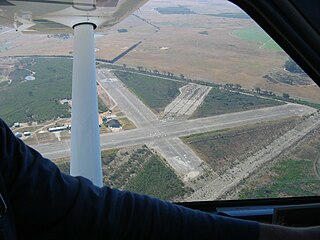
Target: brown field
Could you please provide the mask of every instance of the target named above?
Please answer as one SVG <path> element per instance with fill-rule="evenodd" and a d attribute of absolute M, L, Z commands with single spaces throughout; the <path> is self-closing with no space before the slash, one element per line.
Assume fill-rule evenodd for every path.
<path fill-rule="evenodd" d="M 209 164 L 214 171 L 220 174 L 224 173 L 228 169 L 264 148 L 276 139 L 294 127 L 295 127 L 299 120 L 294 118 L 284 120 L 250 125 L 233 129 L 226 129 L 223 131 L 210 132 L 202 134 L 197 134 L 182 138 L 183 141 L 193 149 L 202 160 Z"/>
<path fill-rule="evenodd" d="M 320 102 L 320 89 L 314 85 L 304 86 L 281 84 L 273 84 L 262 78 L 265 74 L 283 71 L 283 66 L 288 57 L 284 52 L 279 52 L 262 48 L 260 43 L 249 42 L 232 35 L 233 30 L 254 26 L 254 22 L 250 20 L 237 19 L 200 15 L 207 13 L 235 12 L 240 11 L 232 5 L 219 0 L 215 3 L 210 3 L 191 1 L 157 1 L 153 0 L 135 13 L 159 27 L 161 31 L 133 16 L 100 35 L 96 37 L 97 58 L 112 59 L 119 54 L 137 42 L 143 41 L 138 47 L 121 59 L 118 63 L 135 67 L 140 66 L 161 71 L 170 71 L 177 75 L 183 74 L 187 77 L 222 83 L 238 83 L 244 87 L 250 89 L 258 87 L 281 94 L 285 92 L 293 96 L 316 102 Z M 49 38 L 45 35 L 24 35 L 11 32 L 1 36 L 1 40 L 10 46 L 8 50 L 0 53 L 0 56 L 29 55 L 72 55 L 72 39 L 64 40 Z M 162 15 L 153 9 L 157 7 L 174 6 L 181 4 L 200 14 L 184 15 Z M 123 28 L 127 29 L 128 33 L 119 33 L 117 30 Z M 207 31 L 208 35 L 198 34 L 202 31 Z M 161 47 L 167 47 L 167 50 L 162 50 Z"/>

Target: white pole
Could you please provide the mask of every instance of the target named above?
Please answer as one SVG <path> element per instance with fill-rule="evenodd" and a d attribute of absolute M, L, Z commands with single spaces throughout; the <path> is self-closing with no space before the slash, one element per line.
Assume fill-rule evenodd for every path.
<path fill-rule="evenodd" d="M 71 153 L 70 174 L 74 176 L 82 176 L 88 178 L 96 185 L 102 187 L 102 174 L 99 130 L 97 92 L 96 87 L 96 76 L 94 36 L 94 25 L 87 23 L 74 26 L 74 40 L 72 90 L 72 112 L 71 135 Z"/>

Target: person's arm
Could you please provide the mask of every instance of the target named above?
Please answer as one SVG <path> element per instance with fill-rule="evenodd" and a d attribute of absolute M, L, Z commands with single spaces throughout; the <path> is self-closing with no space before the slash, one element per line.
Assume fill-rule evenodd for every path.
<path fill-rule="evenodd" d="M 259 236 L 260 234 L 259 240 L 283 240 L 287 239 L 292 240 L 319 240 L 320 238 L 320 227 L 304 227 L 304 228 L 286 227 L 277 225 L 265 224 L 260 223 L 259 226 Z"/>
<path fill-rule="evenodd" d="M 0 138 L 1 142 L 0 169 L 7 188 L 17 227 L 18 236 L 23 239 L 193 239 L 247 239 L 258 239 L 258 223 L 246 221 L 242 221 L 216 216 L 182 207 L 145 196 L 123 191 L 107 188 L 109 187 L 100 188 L 93 186 L 91 182 L 81 177 L 72 177 L 61 173 L 53 163 L 43 157 L 37 152 L 27 146 L 13 135 L 10 129 L 0 120 Z"/>

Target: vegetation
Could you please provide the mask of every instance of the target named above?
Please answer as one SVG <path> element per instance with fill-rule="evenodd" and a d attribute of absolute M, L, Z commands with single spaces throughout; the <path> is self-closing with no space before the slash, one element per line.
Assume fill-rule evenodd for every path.
<path fill-rule="evenodd" d="M 116 30 L 120 33 L 124 33 L 128 32 L 128 30 L 124 28 L 123 28 Z"/>
<path fill-rule="evenodd" d="M 206 14 L 204 15 L 211 16 L 227 18 L 245 19 L 251 19 L 249 15 L 248 15 L 244 12 L 228 12 L 224 13 L 210 14 Z"/>
<path fill-rule="evenodd" d="M 1 88 L 8 85 L 8 81 L 1 81 L 0 84 L 0 88 Z"/>
<path fill-rule="evenodd" d="M 304 72 L 297 63 L 295 63 L 290 57 L 285 63 L 284 67 L 285 67 L 286 70 L 292 73 L 304 73 Z"/>
<path fill-rule="evenodd" d="M 189 190 L 184 187 L 182 182 L 175 174 L 171 168 L 166 165 L 160 157 L 149 150 L 145 145 L 141 147 L 133 150 L 116 150 L 108 154 L 113 157 L 112 161 L 107 163 L 104 160 L 103 165 L 108 164 L 104 169 L 104 183 L 109 186 L 132 191 L 142 194 L 150 195 L 165 200 L 172 200 L 185 194 Z"/>
<path fill-rule="evenodd" d="M 313 171 L 314 161 L 306 159 L 302 159 L 296 160 L 288 159 L 274 164 L 272 171 L 272 173 L 268 173 L 274 175 L 271 180 L 264 184 L 260 184 L 253 188 L 247 188 L 240 193 L 240 198 L 244 199 L 253 198 L 269 198 L 299 196 L 311 196 L 318 195 L 319 193 L 320 180 L 316 177 Z"/>
<path fill-rule="evenodd" d="M 178 196 L 183 196 L 187 192 L 183 185 L 182 181 L 178 178 L 175 174 L 157 155 L 152 155 L 144 165 L 141 172 L 127 185 L 126 189 L 132 191 L 149 195 L 165 200 L 171 200 Z"/>
<path fill-rule="evenodd" d="M 194 12 L 185 6 L 180 5 L 176 7 L 168 7 L 156 8 L 155 10 L 159 12 L 161 14 L 195 14 L 195 12 Z"/>
<path fill-rule="evenodd" d="M 266 107 L 279 105 L 283 104 L 283 103 L 269 99 L 262 98 L 257 96 L 253 96 L 236 92 L 225 90 L 220 90 L 216 88 L 213 88 L 193 115 L 192 118 L 198 118 L 211 116 L 221 114 L 241 111 L 254 109 Z"/>
<path fill-rule="evenodd" d="M 214 131 L 183 137 L 182 141 L 191 147 L 201 159 L 208 163 L 216 172 L 223 173 L 235 164 L 242 161 L 269 144 L 295 126 L 296 122 L 294 119 L 287 119 L 287 120 L 264 123 L 256 124 L 237 128 L 218 130 L 220 131 Z"/>
<path fill-rule="evenodd" d="M 102 101 L 100 97 L 98 97 L 98 109 L 99 113 L 101 113 L 105 112 L 109 110 L 105 103 Z"/>
<path fill-rule="evenodd" d="M 180 82 L 167 80 L 162 78 L 143 75 L 129 72 L 115 71 L 116 76 L 124 82 L 130 90 L 140 98 L 145 104 L 158 113 L 162 111 L 173 99 L 179 95 L 179 88 L 186 84 Z"/>
<path fill-rule="evenodd" d="M 232 34 L 244 40 L 260 43 L 263 48 L 268 49 L 280 51 L 282 50 L 280 46 L 266 33 L 260 28 L 258 27 L 248 27 L 250 28 L 245 28 L 233 31 Z"/>
<path fill-rule="evenodd" d="M 200 31 L 199 34 L 204 35 L 208 35 L 209 34 L 208 31 Z"/>
<path fill-rule="evenodd" d="M 182 181 L 177 177 L 172 169 L 166 165 L 166 164 L 158 155 L 154 153 L 145 146 L 142 146 L 137 148 L 115 149 L 106 150 L 101 152 L 101 156 L 103 168 L 104 185 L 125 190 L 133 191 L 141 194 L 150 195 L 165 200 L 173 200 L 181 197 L 191 189 L 185 187 Z M 64 158 L 54 161 L 63 173 L 69 174 L 70 168 L 70 158 Z"/>
<path fill-rule="evenodd" d="M 1 103 L 0 113 L 1 117 L 9 124 L 16 122 L 41 121 L 39 122 L 59 117 L 70 117 L 69 106 L 60 104 L 59 100 L 66 98 L 71 99 L 71 82 L 72 76 L 71 72 L 72 66 L 72 61 L 65 58 L 21 58 L 19 66 L 17 66 L 15 70 L 9 74 L 9 78 L 13 81 L 10 85 L 0 88 L 0 105 Z M 34 76 L 36 79 L 32 81 L 28 81 L 24 80 L 25 77 L 31 74 L 31 72 L 35 72 Z"/>
<path fill-rule="evenodd" d="M 266 165 L 258 172 L 245 181 L 243 185 L 241 186 L 239 196 L 241 198 L 259 198 L 282 197 L 311 196 L 315 196 L 320 194 L 319 162 L 320 150 L 319 140 L 320 134 L 320 130 L 317 129 L 301 141 L 292 149 L 282 154 L 273 162 Z"/>

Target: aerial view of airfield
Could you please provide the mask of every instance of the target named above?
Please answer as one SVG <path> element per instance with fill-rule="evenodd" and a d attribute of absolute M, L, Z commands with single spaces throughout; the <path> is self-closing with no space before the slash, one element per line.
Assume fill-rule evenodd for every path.
<path fill-rule="evenodd" d="M 169 201 L 190 201 L 203 200 L 265 198 L 320 195 L 320 115 L 320 89 L 303 71 L 249 16 L 236 6 L 224 0 L 151 0 L 128 18 L 104 32 L 95 33 L 96 53 L 97 84 L 103 173 L 103 183 L 109 186 L 150 195 Z M 65 33 L 57 34 L 23 34 L 2 26 L 0 32 L 0 116 L 9 125 L 16 136 L 57 164 L 63 172 L 69 173 L 72 99 L 71 98 L 73 35 Z"/>

